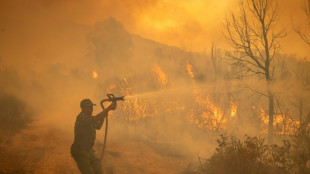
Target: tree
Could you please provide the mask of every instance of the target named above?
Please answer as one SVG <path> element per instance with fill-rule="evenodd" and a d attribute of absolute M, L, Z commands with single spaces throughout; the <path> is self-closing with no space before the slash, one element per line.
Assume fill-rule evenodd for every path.
<path fill-rule="evenodd" d="M 308 113 L 304 121 L 302 122 L 303 111 L 304 107 L 304 99 L 303 92 L 307 90 L 304 89 L 309 89 L 309 74 L 307 70 L 308 70 L 305 66 L 305 61 L 301 61 L 299 65 L 297 72 L 295 73 L 297 78 L 297 82 L 296 84 L 300 86 L 301 87 L 301 95 L 300 93 L 299 95 L 297 91 L 296 98 L 295 107 L 297 107 L 299 111 L 300 121 L 300 129 L 301 131 L 305 131 L 307 127 L 310 122 L 310 110 Z M 310 25 L 310 0 L 304 0 L 304 3 L 302 4 L 302 8 L 305 14 L 306 18 L 305 24 L 297 27 L 297 29 L 293 24 L 293 27 L 295 31 L 300 37 L 304 42 L 310 46 L 310 33 L 309 29 Z M 307 71 L 306 73 L 303 71 Z M 301 81 L 300 85 L 299 84 Z"/>
<path fill-rule="evenodd" d="M 227 35 L 226 37 L 233 47 L 237 52 L 237 54 L 227 53 L 228 57 L 232 62 L 232 64 L 240 67 L 240 71 L 238 73 L 244 76 L 249 76 L 254 75 L 260 78 L 264 78 L 266 82 L 266 89 L 269 105 L 269 116 L 268 139 L 269 144 L 273 142 L 273 126 L 274 104 L 274 94 L 271 88 L 272 82 L 274 78 L 274 72 L 277 65 L 275 60 L 280 48 L 279 39 L 285 37 L 285 31 L 281 30 L 277 31 L 276 26 L 276 22 L 278 21 L 277 4 L 274 0 L 243 0 L 240 4 L 239 8 L 240 12 L 237 16 L 232 12 L 229 17 L 226 17 L 226 25 Z"/>
<path fill-rule="evenodd" d="M 304 2 L 302 6 L 302 8 L 306 16 L 306 19 L 305 24 L 296 28 L 294 27 L 295 32 L 297 33 L 304 42 L 310 46 L 310 33 L 309 29 L 310 25 L 310 0 L 304 0 Z"/>
<path fill-rule="evenodd" d="M 300 123 L 300 131 L 306 131 L 307 126 L 310 122 L 310 110 L 309 106 L 310 102 L 309 98 L 310 94 L 310 72 L 309 68 L 310 66 L 310 62 L 305 59 L 301 60 L 298 60 L 297 63 L 296 68 L 292 71 L 294 72 L 295 78 L 292 84 L 292 96 L 293 100 L 291 100 L 291 104 L 298 110 L 299 119 Z M 306 111 L 307 113 L 304 112 Z"/>

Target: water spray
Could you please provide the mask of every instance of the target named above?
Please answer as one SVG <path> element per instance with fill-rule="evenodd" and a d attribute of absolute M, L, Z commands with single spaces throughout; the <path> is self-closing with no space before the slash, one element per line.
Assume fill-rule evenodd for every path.
<path fill-rule="evenodd" d="M 105 103 L 103 102 L 111 102 L 124 101 L 125 99 L 128 100 L 139 98 L 147 98 L 151 96 L 156 96 L 165 95 L 167 91 L 163 92 L 164 91 L 158 91 L 156 92 L 151 92 L 140 94 L 126 96 L 116 97 L 112 94 L 107 94 L 108 99 L 103 99 L 100 103 L 101 106 L 104 111 L 105 108 L 103 104 Z M 100 159 L 102 160 L 102 158 L 103 158 L 106 145 L 107 140 L 108 128 L 108 117 L 106 117 L 105 120 L 106 124 L 105 131 L 104 142 L 101 157 Z"/>
<path fill-rule="evenodd" d="M 143 99 L 153 97 L 162 97 L 160 98 L 169 97 L 173 97 L 178 96 L 185 93 L 186 94 L 190 93 L 191 88 L 179 87 L 178 88 L 162 89 L 155 91 L 147 92 L 139 94 L 135 94 L 126 96 L 125 97 L 126 100 L 139 99 Z"/>

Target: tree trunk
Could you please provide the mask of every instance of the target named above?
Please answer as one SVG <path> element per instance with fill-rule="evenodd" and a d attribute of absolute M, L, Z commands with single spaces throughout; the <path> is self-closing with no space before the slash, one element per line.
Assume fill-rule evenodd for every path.
<path fill-rule="evenodd" d="M 270 89 L 268 89 L 269 106 L 269 120 L 268 135 L 268 142 L 269 144 L 273 144 L 273 125 L 274 109 L 274 96 Z"/>
<path fill-rule="evenodd" d="M 268 142 L 269 144 L 273 144 L 273 130 L 274 114 L 274 95 L 271 88 L 272 83 L 271 79 L 269 75 L 269 73 L 266 73 L 266 81 L 268 97 L 269 107 L 269 118 L 268 135 Z M 268 72 L 270 71 L 266 71 Z"/>
<path fill-rule="evenodd" d="M 300 122 L 300 131 L 305 132 L 307 131 L 308 124 L 310 123 L 310 111 L 309 111 L 307 116 L 304 122 L 302 122 L 304 123 Z"/>

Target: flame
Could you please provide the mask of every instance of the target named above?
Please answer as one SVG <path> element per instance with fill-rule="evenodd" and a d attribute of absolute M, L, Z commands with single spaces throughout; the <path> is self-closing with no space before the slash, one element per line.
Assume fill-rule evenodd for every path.
<path fill-rule="evenodd" d="M 192 71 L 192 65 L 187 62 L 186 63 L 186 67 L 188 74 L 191 78 L 194 78 L 194 73 Z"/>
<path fill-rule="evenodd" d="M 152 69 L 152 71 L 156 73 L 157 75 L 158 82 L 160 83 L 162 87 L 166 86 L 166 85 L 168 82 L 166 75 L 158 65 L 155 65 Z"/>
<path fill-rule="evenodd" d="M 134 98 L 124 100 L 122 109 L 125 114 L 124 115 L 126 121 L 133 121 L 141 119 L 147 117 L 151 117 L 157 115 L 158 115 L 157 106 L 156 100 L 151 98 L 144 99 Z M 120 87 L 122 95 L 127 96 L 132 96 L 136 94 L 137 94 L 134 87 L 128 82 L 126 78 L 123 78 L 123 80 L 121 83 Z"/>
<path fill-rule="evenodd" d="M 197 106 L 190 110 L 188 114 L 188 118 L 191 123 L 196 125 L 200 128 L 208 130 L 214 130 L 225 129 L 226 127 L 227 119 L 224 114 L 221 108 L 217 106 L 211 102 L 208 95 L 206 95 L 206 96 L 201 93 L 199 88 L 194 88 L 193 92 L 193 96 Z"/>
<path fill-rule="evenodd" d="M 93 70 L 92 75 L 94 79 L 98 78 L 98 75 L 96 71 L 94 71 Z"/>
<path fill-rule="evenodd" d="M 291 135 L 296 133 L 300 125 L 300 122 L 293 119 L 288 115 L 282 114 L 284 115 L 279 114 L 275 114 L 273 120 L 273 125 L 275 134 L 284 135 Z M 261 107 L 260 109 L 261 115 L 260 113 L 261 120 L 263 123 L 262 131 L 263 133 L 267 133 L 268 131 L 269 120 L 269 116 Z"/>
<path fill-rule="evenodd" d="M 231 108 L 231 112 L 230 116 L 231 118 L 235 118 L 237 113 L 237 105 L 235 103 L 231 102 L 230 101 Z"/>
<path fill-rule="evenodd" d="M 107 92 L 110 93 L 112 93 L 112 90 L 116 88 L 116 86 L 117 85 L 113 84 L 111 85 L 107 88 Z"/>
<path fill-rule="evenodd" d="M 222 110 L 218 107 L 216 106 L 210 101 L 208 95 L 204 101 L 203 99 L 202 103 L 205 105 L 205 109 L 207 109 L 203 112 L 202 119 L 204 120 L 205 124 L 207 120 L 211 120 L 212 125 L 206 125 L 208 129 L 214 130 L 218 127 L 224 127 L 224 123 L 226 122 L 226 119 L 224 119 Z"/>
<path fill-rule="evenodd" d="M 236 118 L 237 109 L 237 105 L 231 101 L 229 109 L 231 113 L 230 118 L 226 118 L 225 114 L 221 108 L 212 103 L 208 95 L 203 95 L 200 88 L 197 87 L 195 83 L 193 83 L 194 87 L 193 90 L 193 94 L 194 106 L 188 111 L 184 111 L 185 107 L 181 105 L 177 102 L 169 102 L 161 101 L 160 103 L 154 98 L 142 98 L 144 99 L 135 98 L 128 100 L 124 101 L 123 111 L 127 121 L 133 121 L 141 119 L 147 117 L 158 116 L 158 108 L 162 108 L 161 106 L 165 107 L 161 110 L 167 113 L 173 113 L 174 111 L 178 111 L 187 112 L 186 117 L 189 119 L 190 123 L 195 124 L 197 127 L 208 130 L 216 130 L 225 129 L 228 121 L 226 121 L 232 117 Z M 126 96 L 132 96 L 138 93 L 134 87 L 129 83 L 125 77 L 120 85 L 121 93 Z M 151 70 L 157 74 L 158 81 L 164 88 L 168 81 L 165 74 L 158 65 L 155 65 Z M 189 69 L 190 71 L 191 65 L 188 64 Z M 193 78 L 193 73 L 191 73 Z"/>
<path fill-rule="evenodd" d="M 133 121 L 148 117 L 158 116 L 159 113 L 166 112 L 168 114 L 177 111 L 181 111 L 185 113 L 185 117 L 193 124 L 200 128 L 207 130 L 214 131 L 229 130 L 229 128 L 238 116 L 237 110 L 239 106 L 231 100 L 228 105 L 218 105 L 214 103 L 207 93 L 203 93 L 205 92 L 193 82 L 193 104 L 188 111 L 184 111 L 185 107 L 181 104 L 177 102 L 163 101 L 158 102 L 155 97 L 153 98 L 133 98 L 129 100 L 125 100 L 122 108 L 124 113 L 125 120 L 129 121 Z M 274 114 L 274 121 L 273 125 L 275 134 L 294 134 L 301 124 L 294 120 L 288 115 Z M 125 77 L 120 84 L 121 93 L 126 96 L 139 94 L 134 85 L 134 81 L 128 81 Z M 264 133 L 268 133 L 269 117 L 261 107 L 250 106 L 251 108 L 260 111 L 261 129 Z M 151 70 L 156 73 L 158 82 L 160 83 L 162 87 L 166 87 L 168 81 L 166 75 L 158 65 L 155 65 Z M 188 73 L 192 78 L 194 75 L 191 71 L 192 66 L 187 63 L 187 69 Z M 117 86 L 113 84 L 109 87 L 109 91 L 113 89 Z M 161 108 L 160 112 L 158 108 Z"/>

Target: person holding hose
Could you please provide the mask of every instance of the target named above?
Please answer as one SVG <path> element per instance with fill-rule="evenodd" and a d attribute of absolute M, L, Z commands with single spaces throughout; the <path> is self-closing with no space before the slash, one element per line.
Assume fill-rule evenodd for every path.
<path fill-rule="evenodd" d="M 81 174 L 103 174 L 102 164 L 101 166 L 101 160 L 95 156 L 93 147 L 96 137 L 96 130 L 98 130 L 102 127 L 104 120 L 108 115 L 109 111 L 115 110 L 117 106 L 116 101 L 113 102 L 106 108 L 101 112 L 95 116 L 92 116 L 94 103 L 89 99 L 85 99 L 80 102 L 81 111 L 76 119 L 74 130 L 74 141 L 71 147 L 71 155 L 76 162 Z"/>

